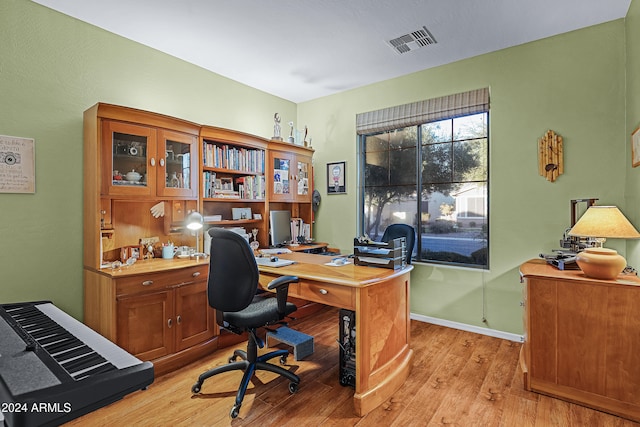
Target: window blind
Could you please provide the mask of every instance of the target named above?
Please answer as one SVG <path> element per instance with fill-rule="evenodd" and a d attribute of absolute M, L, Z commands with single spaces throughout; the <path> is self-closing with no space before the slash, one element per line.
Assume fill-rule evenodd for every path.
<path fill-rule="evenodd" d="M 489 110 L 489 87 L 470 91 L 387 108 L 358 114 L 356 118 L 356 129 L 358 134 L 367 134 L 397 129 L 454 117 L 486 112 Z"/>

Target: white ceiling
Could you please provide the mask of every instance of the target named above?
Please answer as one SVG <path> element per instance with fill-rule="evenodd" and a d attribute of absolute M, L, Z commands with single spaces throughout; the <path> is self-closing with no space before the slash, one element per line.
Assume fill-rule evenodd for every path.
<path fill-rule="evenodd" d="M 624 17 L 632 0 L 237 0 L 32 0 L 38 3 L 189 62 L 247 85 L 297 103 L 467 58 Z M 401 54 L 390 48 L 389 41 L 424 27 L 430 31 L 437 43 Z"/>

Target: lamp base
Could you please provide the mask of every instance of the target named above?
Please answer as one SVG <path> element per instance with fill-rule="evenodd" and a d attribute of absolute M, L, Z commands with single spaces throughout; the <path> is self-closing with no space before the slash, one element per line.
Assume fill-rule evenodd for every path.
<path fill-rule="evenodd" d="M 625 258 L 620 255 L 614 249 L 602 248 L 599 247 L 595 248 L 588 248 L 577 254 L 576 261 L 583 273 L 588 277 L 605 280 L 614 280 L 623 271 L 627 264 Z"/>

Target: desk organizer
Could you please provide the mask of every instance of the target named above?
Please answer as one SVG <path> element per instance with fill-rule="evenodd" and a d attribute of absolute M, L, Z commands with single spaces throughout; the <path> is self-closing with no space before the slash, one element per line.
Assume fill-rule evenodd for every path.
<path fill-rule="evenodd" d="M 313 337 L 298 331 L 293 330 L 285 326 L 282 326 L 276 330 L 267 332 L 266 337 L 267 347 L 272 347 L 271 340 L 283 343 L 293 347 L 294 357 L 295 361 L 300 360 L 313 353 L 314 351 Z"/>
<path fill-rule="evenodd" d="M 406 246 L 404 237 L 400 237 L 387 242 L 379 242 L 363 243 L 354 237 L 354 261 L 355 265 L 370 266 L 394 269 L 401 269 L 405 267 L 406 263 Z"/>

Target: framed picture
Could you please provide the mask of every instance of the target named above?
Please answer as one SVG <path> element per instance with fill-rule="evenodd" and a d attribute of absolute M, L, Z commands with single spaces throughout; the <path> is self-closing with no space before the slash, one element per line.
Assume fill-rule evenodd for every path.
<path fill-rule="evenodd" d="M 35 140 L 31 138 L 17 137 L 0 135 L 0 193 L 35 193 Z"/>
<path fill-rule="evenodd" d="M 346 194 L 346 161 L 341 162 L 329 163 L 327 165 L 327 194 Z"/>
<path fill-rule="evenodd" d="M 121 254 L 120 258 L 121 262 L 125 263 L 128 259 L 132 258 L 141 259 L 143 251 L 143 245 L 137 245 L 133 246 L 125 246 L 121 248 Z"/>
<path fill-rule="evenodd" d="M 251 208 L 237 208 L 233 207 L 232 210 L 232 219 L 234 220 L 247 219 L 251 219 L 252 215 Z"/>
<path fill-rule="evenodd" d="M 631 144 L 632 152 L 632 167 L 636 167 L 640 165 L 640 126 L 632 132 Z"/>
<path fill-rule="evenodd" d="M 221 188 L 223 190 L 233 190 L 233 182 L 232 178 L 228 177 L 222 177 L 224 178 L 220 178 Z"/>

